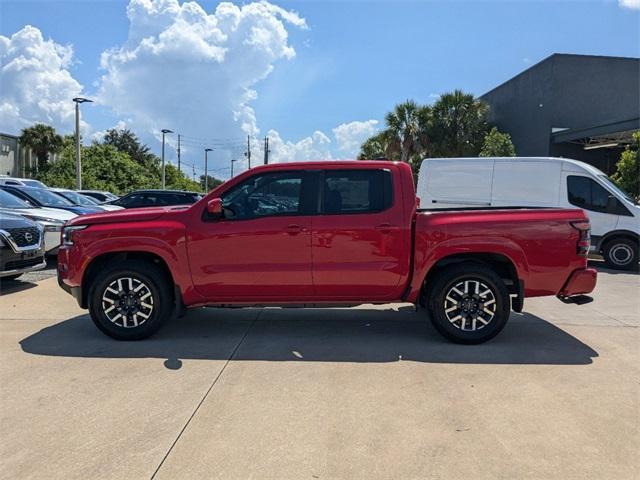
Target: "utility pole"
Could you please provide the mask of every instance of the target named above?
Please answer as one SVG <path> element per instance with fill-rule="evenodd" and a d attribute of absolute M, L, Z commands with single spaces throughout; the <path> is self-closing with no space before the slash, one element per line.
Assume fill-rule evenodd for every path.
<path fill-rule="evenodd" d="M 269 138 L 267 137 L 265 137 L 264 142 L 264 165 L 268 165 L 268 159 L 270 151 L 269 148 Z"/>
<path fill-rule="evenodd" d="M 178 163 L 178 167 L 179 173 L 181 170 L 181 136 L 182 135 L 178 134 L 177 157 Z"/>
<path fill-rule="evenodd" d="M 247 135 L 247 151 L 245 154 L 246 158 L 247 156 L 248 164 L 248 169 L 251 169 L 251 158 L 250 139 L 250 135 Z"/>
<path fill-rule="evenodd" d="M 237 160 L 235 159 L 231 159 L 231 178 L 233 178 L 234 174 L 233 170 L 234 164 Z"/>
<path fill-rule="evenodd" d="M 161 165 L 162 171 L 162 175 L 161 173 L 162 179 L 162 190 L 165 190 L 165 135 L 169 133 L 173 133 L 171 130 L 167 129 L 163 129 L 161 130 L 162 134 L 162 167 Z"/>
<path fill-rule="evenodd" d="M 76 189 L 81 191 L 82 187 L 81 166 L 81 157 L 80 134 L 80 113 L 79 104 L 87 102 L 92 102 L 92 100 L 80 97 L 72 98 L 75 103 L 75 135 L 76 157 Z"/>
<path fill-rule="evenodd" d="M 195 165 L 192 165 L 192 175 L 194 182 L 196 178 Z"/>
<path fill-rule="evenodd" d="M 208 193 L 208 152 L 212 151 L 214 149 L 209 148 L 205 148 L 205 169 L 204 174 L 205 178 L 204 183 L 205 194 Z"/>

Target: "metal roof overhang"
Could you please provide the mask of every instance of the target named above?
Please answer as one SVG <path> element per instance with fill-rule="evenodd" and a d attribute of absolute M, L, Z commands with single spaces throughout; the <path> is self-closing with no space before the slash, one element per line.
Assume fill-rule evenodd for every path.
<path fill-rule="evenodd" d="M 632 139 L 632 133 L 640 129 L 640 117 L 628 119 L 590 127 L 575 129 L 565 129 L 551 134 L 552 143 L 574 143 L 582 145 L 585 149 L 609 146 L 623 146 L 631 143 Z"/>

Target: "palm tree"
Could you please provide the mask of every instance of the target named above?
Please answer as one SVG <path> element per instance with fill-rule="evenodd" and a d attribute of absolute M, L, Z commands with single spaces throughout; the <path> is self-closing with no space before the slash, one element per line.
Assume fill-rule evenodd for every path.
<path fill-rule="evenodd" d="M 431 109 L 431 117 L 429 123 L 429 131 L 431 135 L 431 143 L 430 152 L 432 156 L 452 157 L 469 156 L 476 156 L 481 150 L 485 136 L 488 131 L 488 105 L 471 94 L 467 94 L 460 90 L 441 95 Z"/>
<path fill-rule="evenodd" d="M 392 150 L 399 150 L 400 154 L 400 160 L 403 162 L 409 162 L 411 156 L 421 151 L 426 143 L 425 129 L 423 127 L 423 118 L 428 115 L 427 111 L 428 107 L 421 107 L 412 100 L 408 100 L 395 106 L 394 110 L 386 115 L 385 119 L 389 137 L 389 148 Z"/>
<path fill-rule="evenodd" d="M 35 153 L 38 160 L 38 170 L 44 169 L 49 158 L 49 153 L 57 153 L 62 150 L 63 142 L 63 138 L 56 132 L 54 128 L 48 125 L 38 123 L 22 130 L 19 141 L 22 146 L 30 149 Z"/>

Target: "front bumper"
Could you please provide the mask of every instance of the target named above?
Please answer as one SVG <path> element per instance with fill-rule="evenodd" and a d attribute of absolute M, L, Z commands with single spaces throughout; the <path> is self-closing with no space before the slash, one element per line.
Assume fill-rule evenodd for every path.
<path fill-rule="evenodd" d="M 594 290 L 597 282 L 597 270 L 592 268 L 585 268 L 583 269 L 575 270 L 569 277 L 567 281 L 559 293 L 557 297 L 565 298 L 577 295 L 587 294 Z"/>

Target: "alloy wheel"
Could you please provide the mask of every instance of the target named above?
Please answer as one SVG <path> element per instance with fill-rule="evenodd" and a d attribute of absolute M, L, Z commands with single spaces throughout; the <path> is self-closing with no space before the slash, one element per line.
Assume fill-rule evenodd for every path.
<path fill-rule="evenodd" d="M 457 328 L 464 331 L 476 331 L 481 329 L 488 325 L 493 319 L 496 313 L 496 298 L 492 289 L 480 280 L 472 279 L 466 279 L 456 283 L 447 291 L 444 304 L 444 311 L 449 322 Z"/>
<path fill-rule="evenodd" d="M 110 283 L 105 289 L 102 296 L 102 308 L 103 312 L 109 321 L 116 325 L 126 328 L 132 328 L 137 327 L 143 324 L 148 320 L 152 313 L 154 308 L 154 302 L 152 293 L 150 287 L 144 282 L 137 278 L 127 276 L 118 278 Z"/>

